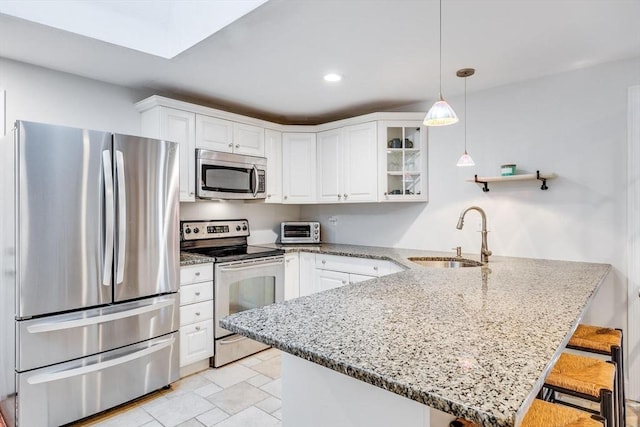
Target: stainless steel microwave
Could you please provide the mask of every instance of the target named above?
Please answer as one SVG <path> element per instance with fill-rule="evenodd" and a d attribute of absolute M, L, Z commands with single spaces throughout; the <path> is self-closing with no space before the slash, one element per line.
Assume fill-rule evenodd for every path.
<path fill-rule="evenodd" d="M 320 223 L 313 221 L 301 222 L 303 221 L 297 221 L 295 222 L 282 222 L 281 226 L 280 243 L 285 244 L 302 244 L 306 243 L 309 244 L 320 243 Z"/>
<path fill-rule="evenodd" d="M 244 199 L 264 199 L 266 195 L 266 176 L 267 162 L 266 158 L 227 153 L 201 149 L 196 149 L 196 196 L 201 199 L 229 199 L 233 200 Z"/>

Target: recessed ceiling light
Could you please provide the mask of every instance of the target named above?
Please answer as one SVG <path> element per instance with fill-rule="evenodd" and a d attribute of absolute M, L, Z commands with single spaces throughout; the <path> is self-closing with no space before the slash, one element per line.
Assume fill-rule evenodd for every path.
<path fill-rule="evenodd" d="M 324 80 L 328 82 L 337 82 L 341 80 L 342 78 L 342 76 L 338 74 L 334 73 L 329 73 L 324 76 Z"/>

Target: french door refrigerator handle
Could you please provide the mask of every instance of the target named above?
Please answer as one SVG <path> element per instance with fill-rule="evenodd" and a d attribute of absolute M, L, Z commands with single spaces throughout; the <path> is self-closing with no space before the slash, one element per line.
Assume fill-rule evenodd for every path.
<path fill-rule="evenodd" d="M 62 330 L 89 326 L 141 315 L 150 312 L 157 311 L 166 307 L 174 305 L 174 300 L 166 300 L 168 301 L 157 302 L 132 309 L 108 314 L 102 314 L 90 317 L 64 321 L 45 323 L 40 323 L 28 326 L 26 331 L 32 334 L 39 333 L 44 333 Z"/>
<path fill-rule="evenodd" d="M 32 385 L 56 381 L 82 375 L 116 366 L 130 361 L 144 357 L 161 350 L 174 344 L 176 337 L 171 338 L 147 348 L 118 358 L 111 360 L 81 367 L 53 373 L 47 373 L 33 376 L 27 379 L 27 382 Z"/>
<path fill-rule="evenodd" d="M 105 197 L 105 242 L 103 264 L 103 279 L 102 284 L 110 287 L 112 278 L 113 257 L 114 245 L 114 227 L 115 213 L 114 198 L 113 173 L 111 157 L 111 150 L 105 150 L 102 152 L 103 160 L 103 169 Z"/>
<path fill-rule="evenodd" d="M 117 249 L 116 272 L 116 284 L 122 283 L 124 279 L 125 249 L 126 249 L 126 221 L 127 217 L 126 194 L 126 189 L 124 163 L 124 159 L 122 151 L 116 150 L 116 163 L 118 199 L 118 240 Z"/>
<path fill-rule="evenodd" d="M 253 195 L 254 199 L 256 197 L 259 190 L 259 175 L 258 170 L 255 164 L 253 165 L 254 181 L 254 188 Z"/>

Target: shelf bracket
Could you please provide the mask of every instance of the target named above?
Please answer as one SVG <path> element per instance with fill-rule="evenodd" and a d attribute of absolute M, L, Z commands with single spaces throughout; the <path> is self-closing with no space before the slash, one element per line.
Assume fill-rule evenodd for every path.
<path fill-rule="evenodd" d="M 477 173 L 474 177 L 475 182 L 478 183 L 483 184 L 482 192 L 488 192 L 491 190 L 488 188 L 488 184 L 486 181 L 482 181 L 478 180 L 478 176 Z"/>
<path fill-rule="evenodd" d="M 538 169 L 536 172 L 536 177 L 537 179 L 542 181 L 542 184 L 540 188 L 542 190 L 547 190 L 548 188 L 547 183 L 546 185 L 547 178 L 541 177 L 540 178 L 540 173 Z"/>

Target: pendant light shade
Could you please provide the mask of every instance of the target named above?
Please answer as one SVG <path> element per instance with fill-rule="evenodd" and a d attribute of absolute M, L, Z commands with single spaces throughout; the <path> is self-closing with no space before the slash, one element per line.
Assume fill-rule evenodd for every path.
<path fill-rule="evenodd" d="M 440 95 L 440 99 L 432 105 L 425 118 L 423 123 L 427 126 L 443 126 L 453 124 L 459 121 L 459 120 L 456 114 L 449 104 L 442 98 L 442 95 Z"/>
<path fill-rule="evenodd" d="M 440 72 L 439 79 L 439 98 L 428 111 L 423 123 L 427 126 L 442 126 L 454 124 L 459 120 L 456 114 L 449 104 L 444 99 L 442 93 L 442 0 L 440 0 L 439 5 L 439 68 Z"/>
<path fill-rule="evenodd" d="M 467 88 L 466 81 L 467 77 L 471 76 L 475 73 L 475 69 L 471 68 L 463 68 L 465 69 L 457 70 L 456 76 L 464 78 L 465 85 L 464 92 L 464 154 L 461 156 L 455 166 L 464 167 L 475 166 L 475 163 L 471 157 L 467 152 L 467 146 L 466 142 L 467 136 L 467 111 L 466 107 L 467 101 Z"/>
<path fill-rule="evenodd" d="M 465 151 L 464 153 L 459 159 L 456 165 L 456 166 L 460 167 L 475 166 L 475 163 L 469 154 Z"/>

